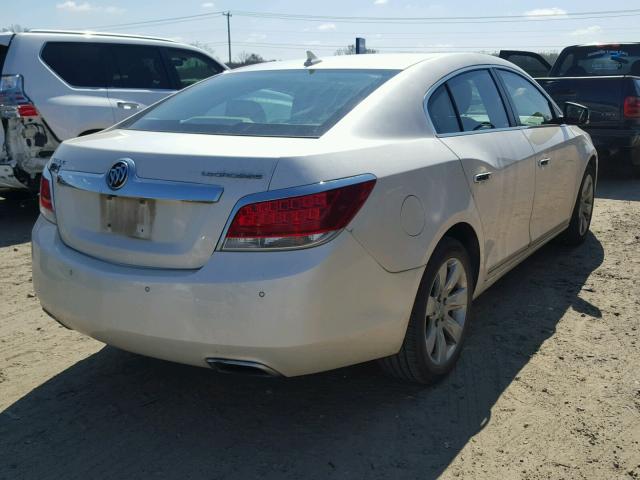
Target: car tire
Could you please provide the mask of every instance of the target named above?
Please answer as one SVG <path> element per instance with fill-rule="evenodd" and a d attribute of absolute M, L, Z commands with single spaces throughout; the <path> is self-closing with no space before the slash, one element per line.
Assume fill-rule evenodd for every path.
<path fill-rule="evenodd" d="M 393 376 L 411 382 L 423 384 L 433 383 L 448 373 L 454 366 L 459 356 L 468 329 L 474 283 L 470 259 L 468 253 L 460 242 L 452 238 L 445 237 L 436 248 L 427 265 L 418 290 L 403 343 L 399 352 L 391 357 L 384 358 L 379 361 L 384 371 Z"/>
<path fill-rule="evenodd" d="M 583 243 L 588 234 L 593 213 L 593 209 L 595 196 L 595 169 L 590 165 L 586 170 L 579 188 L 568 228 L 560 235 L 560 239 L 564 244 L 574 246 Z"/>

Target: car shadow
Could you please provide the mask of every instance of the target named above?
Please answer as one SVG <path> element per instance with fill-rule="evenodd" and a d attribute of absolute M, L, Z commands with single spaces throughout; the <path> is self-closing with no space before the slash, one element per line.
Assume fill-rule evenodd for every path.
<path fill-rule="evenodd" d="M 209 370 L 189 367 L 138 356 L 107 347 L 61 372 L 14 403 L 0 415 L 0 478 L 14 479 L 77 478 L 301 478 L 310 479 L 338 476 L 349 478 L 437 478 L 480 430 L 490 423 L 493 405 L 547 339 L 554 335 L 556 326 L 569 308 L 594 317 L 602 316 L 598 307 L 579 298 L 590 274 L 602 263 L 605 254 L 598 239 L 590 234 L 585 244 L 573 250 L 550 243 L 482 295 L 474 305 L 474 318 L 466 346 L 456 370 L 441 382 L 428 388 L 404 383 L 384 376 L 373 362 L 316 375 L 287 379 L 268 379 L 217 374 Z"/>
<path fill-rule="evenodd" d="M 2 228 L 2 235 L 0 235 L 0 248 L 24 243 L 30 241 L 32 228 L 39 213 L 38 202 L 37 198 L 33 194 L 10 191 L 4 191 L 0 190 L 0 228 Z"/>

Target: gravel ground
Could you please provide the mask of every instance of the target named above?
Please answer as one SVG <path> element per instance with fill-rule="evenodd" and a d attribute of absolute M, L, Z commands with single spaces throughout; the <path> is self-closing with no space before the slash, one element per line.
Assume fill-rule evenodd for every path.
<path fill-rule="evenodd" d="M 586 243 L 575 250 L 549 244 L 491 288 L 475 303 L 474 320 L 466 348 L 453 375 L 428 389 L 385 378 L 373 363 L 295 379 L 260 379 L 219 375 L 206 370 L 145 358 L 114 349 L 57 325 L 41 312 L 31 284 L 29 234 L 37 212 L 33 201 L 0 199 L 0 479 L 165 478 L 169 479 L 334 478 L 640 479 L 640 181 L 611 178 L 600 183 L 592 232 Z"/>

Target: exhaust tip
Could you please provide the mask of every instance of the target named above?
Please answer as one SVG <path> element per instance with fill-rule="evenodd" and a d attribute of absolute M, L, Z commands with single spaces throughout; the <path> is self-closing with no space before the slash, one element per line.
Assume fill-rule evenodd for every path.
<path fill-rule="evenodd" d="M 280 373 L 265 365 L 257 362 L 240 360 L 215 358 L 207 358 L 206 361 L 211 368 L 220 373 L 251 376 L 266 377 L 278 377 L 282 376 Z"/>

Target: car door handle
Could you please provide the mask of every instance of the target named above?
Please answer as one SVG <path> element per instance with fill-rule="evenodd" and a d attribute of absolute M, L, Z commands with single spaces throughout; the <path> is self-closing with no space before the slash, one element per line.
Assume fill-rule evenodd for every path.
<path fill-rule="evenodd" d="M 117 107 L 124 110 L 135 110 L 139 108 L 140 104 L 133 102 L 123 102 L 119 101 L 118 103 L 117 101 Z"/>
<path fill-rule="evenodd" d="M 538 163 L 540 167 L 543 167 L 548 166 L 551 160 L 549 157 L 547 157 L 539 159 Z"/>
<path fill-rule="evenodd" d="M 475 183 L 479 183 L 488 181 L 491 177 L 492 176 L 492 172 L 485 172 L 477 174 L 474 177 L 474 181 Z"/>

